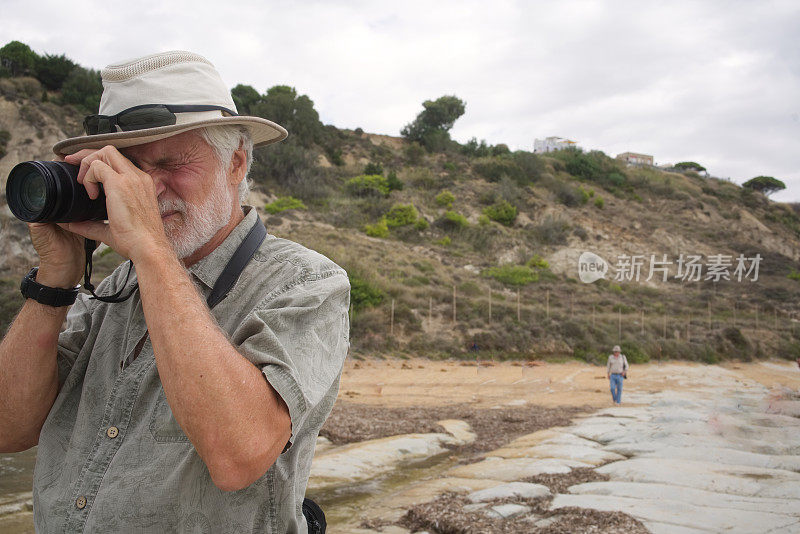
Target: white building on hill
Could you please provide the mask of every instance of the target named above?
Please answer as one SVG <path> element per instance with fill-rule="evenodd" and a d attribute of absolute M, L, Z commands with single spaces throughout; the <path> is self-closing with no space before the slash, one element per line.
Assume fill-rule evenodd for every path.
<path fill-rule="evenodd" d="M 534 153 L 545 153 L 577 146 L 577 142 L 572 140 L 554 136 L 550 136 L 543 140 L 536 139 L 534 143 Z"/>
<path fill-rule="evenodd" d="M 629 152 L 625 152 L 618 155 L 617 154 L 616 159 L 621 160 L 625 162 L 629 165 L 654 166 L 654 157 L 650 155 L 641 154 Z"/>

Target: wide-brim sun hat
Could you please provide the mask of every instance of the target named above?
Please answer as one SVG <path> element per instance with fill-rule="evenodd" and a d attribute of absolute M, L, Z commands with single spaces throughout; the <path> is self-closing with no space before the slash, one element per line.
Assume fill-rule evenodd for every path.
<path fill-rule="evenodd" d="M 239 115 L 230 92 L 212 63 L 202 56 L 187 51 L 171 51 L 151 55 L 110 65 L 101 71 L 103 91 L 99 107 L 99 115 L 111 117 L 138 106 L 164 105 L 171 106 L 223 108 L 236 114 L 221 110 L 175 112 L 175 124 L 123 131 L 117 126 L 113 132 L 69 138 L 54 144 L 53 151 L 58 155 L 68 155 L 87 148 L 98 149 L 108 145 L 123 148 L 152 142 L 198 128 L 227 125 L 241 125 L 249 130 L 255 148 L 284 140 L 288 134 L 282 126 L 261 117 Z"/>
<path fill-rule="evenodd" d="M 621 349 L 619 345 L 615 345 L 612 349 L 612 352 L 619 352 Z"/>

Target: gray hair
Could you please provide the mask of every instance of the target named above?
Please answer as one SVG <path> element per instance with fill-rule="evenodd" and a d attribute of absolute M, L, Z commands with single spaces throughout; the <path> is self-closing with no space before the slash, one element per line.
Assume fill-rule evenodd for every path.
<path fill-rule="evenodd" d="M 238 194 L 240 203 L 244 203 L 248 197 L 250 183 L 249 174 L 253 159 L 253 142 L 248 129 L 243 126 L 235 125 L 226 125 L 224 126 L 214 126 L 198 129 L 198 134 L 214 151 L 218 161 L 225 170 L 230 163 L 233 153 L 241 147 L 246 151 L 246 168 L 245 177 L 239 184 Z"/>

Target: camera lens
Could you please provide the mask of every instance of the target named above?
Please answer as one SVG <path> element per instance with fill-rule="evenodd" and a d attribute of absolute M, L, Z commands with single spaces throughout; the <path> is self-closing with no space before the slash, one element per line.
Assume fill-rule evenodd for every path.
<path fill-rule="evenodd" d="M 33 212 L 41 212 L 45 205 L 46 199 L 46 186 L 44 178 L 38 172 L 28 172 L 19 179 L 20 183 L 20 189 L 19 193 L 20 199 L 26 210 Z"/>
<path fill-rule="evenodd" d="M 83 185 L 76 183 L 79 167 L 62 162 L 40 161 L 31 161 L 18 164 L 10 172 L 6 186 L 6 201 L 13 214 L 19 219 L 28 222 L 70 222 L 92 220 L 103 220 L 107 218 L 105 196 L 101 193 L 97 200 L 90 199 Z"/>

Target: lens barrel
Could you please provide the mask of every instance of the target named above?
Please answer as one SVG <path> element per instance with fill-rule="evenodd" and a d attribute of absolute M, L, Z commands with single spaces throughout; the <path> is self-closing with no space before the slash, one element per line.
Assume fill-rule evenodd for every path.
<path fill-rule="evenodd" d="M 71 222 L 107 219 L 105 197 L 101 188 L 99 197 L 94 200 L 90 199 L 84 186 L 77 182 L 79 167 L 58 161 L 31 161 L 18 164 L 11 170 L 6 185 L 6 201 L 13 214 L 19 219 L 26 222 Z"/>

